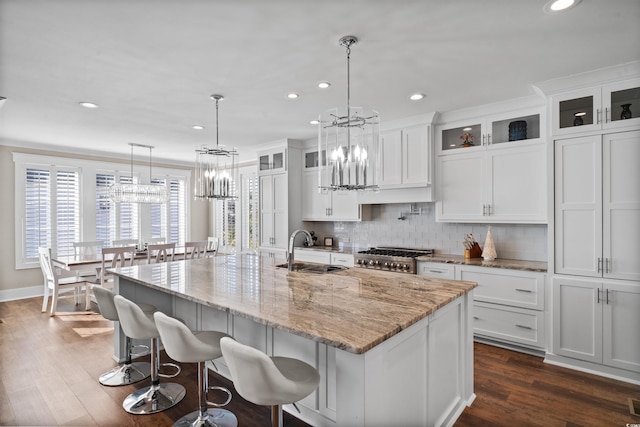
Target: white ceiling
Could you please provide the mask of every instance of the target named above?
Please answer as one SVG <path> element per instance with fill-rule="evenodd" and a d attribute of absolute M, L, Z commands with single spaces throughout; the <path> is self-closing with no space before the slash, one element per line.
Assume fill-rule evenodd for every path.
<path fill-rule="evenodd" d="M 575 8 L 552 16 L 542 11 L 546 0 L 190 0 L 0 0 L 0 95 L 8 98 L 0 112 L 0 144 L 55 147 L 85 153 L 129 157 L 129 142 L 154 145 L 153 158 L 191 163 L 200 144 L 215 144 L 215 104 L 208 95 L 219 92 L 227 98 L 220 103 L 220 143 L 238 146 L 243 160 L 254 159 L 254 146 L 284 138 L 307 139 L 316 137 L 317 129 L 308 122 L 330 107 L 346 106 L 346 52 L 338 43 L 339 38 L 350 33 L 360 39 L 351 53 L 351 104 L 377 109 L 383 121 L 436 111 L 447 111 L 534 94 L 532 83 L 633 61 L 640 60 L 640 0 L 584 0 Z M 410 102 L 407 97 L 417 91 L 428 95 L 422 102 Z M 88 100 L 100 104 L 100 109 L 84 109 L 77 103 Z M 322 91 L 315 85 L 325 79 L 333 85 Z M 286 98 L 287 92 L 298 92 L 301 98 L 293 101 Z M 191 129 L 194 124 L 205 125 L 203 132 Z"/>

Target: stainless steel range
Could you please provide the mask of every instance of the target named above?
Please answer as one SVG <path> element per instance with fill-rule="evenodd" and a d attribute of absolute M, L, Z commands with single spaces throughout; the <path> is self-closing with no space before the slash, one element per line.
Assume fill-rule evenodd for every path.
<path fill-rule="evenodd" d="M 433 255 L 433 249 L 418 249 L 406 248 L 384 247 L 378 247 L 359 252 L 354 255 L 355 266 L 358 267 L 407 273 L 415 275 L 417 271 L 415 258 L 422 256 L 429 256 Z"/>

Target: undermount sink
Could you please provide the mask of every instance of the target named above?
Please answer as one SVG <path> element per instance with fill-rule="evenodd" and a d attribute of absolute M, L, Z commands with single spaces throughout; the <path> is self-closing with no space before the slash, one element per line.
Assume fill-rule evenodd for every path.
<path fill-rule="evenodd" d="M 342 266 L 338 265 L 320 264 L 306 263 L 301 262 L 297 262 L 293 264 L 293 271 L 301 272 L 306 273 L 323 274 L 328 273 L 345 270 L 347 267 Z M 278 268 L 288 268 L 288 263 L 275 265 Z"/>

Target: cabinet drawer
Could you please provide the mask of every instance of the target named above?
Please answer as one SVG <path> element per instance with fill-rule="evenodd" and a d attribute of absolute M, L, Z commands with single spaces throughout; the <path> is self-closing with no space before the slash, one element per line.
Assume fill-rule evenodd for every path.
<path fill-rule="evenodd" d="M 330 264 L 333 265 L 339 265 L 349 267 L 353 267 L 354 265 L 354 257 L 352 254 L 336 253 L 331 253 L 331 259 Z"/>
<path fill-rule="evenodd" d="M 475 289 L 474 296 L 474 300 L 539 310 L 544 310 L 544 305 L 545 275 L 542 273 L 536 273 L 510 270 L 490 269 L 485 268 L 481 271 L 473 269 L 461 269 L 460 280 L 477 282 L 479 286 Z"/>
<path fill-rule="evenodd" d="M 419 275 L 429 276 L 447 279 L 455 279 L 455 269 L 454 265 L 441 263 L 421 262 L 417 262 L 417 270 Z"/>
<path fill-rule="evenodd" d="M 325 264 L 330 264 L 331 258 L 329 252 L 310 249 L 306 249 L 296 248 L 294 252 L 294 261 L 303 262 L 311 262 Z"/>
<path fill-rule="evenodd" d="M 473 310 L 474 326 L 474 334 L 533 347 L 544 348 L 544 313 L 539 311 L 507 307 L 490 304 L 475 302 Z"/>

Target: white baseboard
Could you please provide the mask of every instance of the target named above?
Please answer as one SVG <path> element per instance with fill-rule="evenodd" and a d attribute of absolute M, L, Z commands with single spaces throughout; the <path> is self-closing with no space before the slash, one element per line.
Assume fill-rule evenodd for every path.
<path fill-rule="evenodd" d="M 0 290 L 0 302 L 4 302 L 43 296 L 43 285 L 38 285 L 40 286 L 35 286 L 5 290 Z"/>

